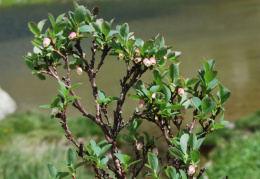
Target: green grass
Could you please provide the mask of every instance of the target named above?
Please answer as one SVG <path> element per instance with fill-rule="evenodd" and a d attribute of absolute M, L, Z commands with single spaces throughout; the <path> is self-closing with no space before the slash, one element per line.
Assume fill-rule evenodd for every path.
<path fill-rule="evenodd" d="M 215 147 L 209 155 L 208 161 L 205 165 L 207 169 L 206 174 L 209 179 L 220 179 L 228 175 L 230 179 L 236 178 L 237 179 L 243 179 L 260 178 L 260 132 L 256 129 L 260 129 L 260 111 L 256 111 L 256 112 L 248 116 L 238 119 L 235 123 L 235 129 L 226 129 L 217 131 L 211 134 L 204 145 L 204 148 L 214 145 Z"/>
<path fill-rule="evenodd" d="M 52 163 L 59 169 L 64 171 L 65 168 L 61 161 L 65 159 L 66 150 L 70 147 L 76 149 L 71 142 L 66 139 L 65 133 L 61 127 L 58 119 L 53 119 L 51 120 L 49 115 L 39 113 L 30 111 L 10 115 L 0 122 L 0 179 L 48 179 L 50 176 L 47 167 L 47 163 Z M 89 141 L 89 137 L 97 138 L 98 140 L 102 140 L 100 136 L 102 136 L 101 130 L 89 119 L 81 117 L 67 120 L 71 131 L 76 140 L 79 136 L 85 143 Z M 89 177 L 90 178 L 94 178 L 92 171 L 89 167 L 87 168 L 82 167 L 77 171 L 78 176 L 77 179 Z"/>
<path fill-rule="evenodd" d="M 0 7 L 16 6 L 23 5 L 34 4 L 38 4 L 47 3 L 60 2 L 57 0 L 2 0 L 2 3 L 0 3 Z"/>

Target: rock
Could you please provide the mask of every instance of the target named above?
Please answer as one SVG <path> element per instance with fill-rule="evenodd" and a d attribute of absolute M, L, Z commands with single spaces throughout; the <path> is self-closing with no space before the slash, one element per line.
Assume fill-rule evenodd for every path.
<path fill-rule="evenodd" d="M 17 107 L 15 102 L 9 95 L 9 94 L 0 88 L 0 120 L 4 118 L 7 114 L 9 114 L 13 113 L 16 109 Z"/>

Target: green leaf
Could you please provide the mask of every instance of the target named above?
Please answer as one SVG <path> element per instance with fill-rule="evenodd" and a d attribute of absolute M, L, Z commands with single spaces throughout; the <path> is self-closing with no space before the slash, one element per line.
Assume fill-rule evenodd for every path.
<path fill-rule="evenodd" d="M 168 102 L 169 102 L 169 101 L 171 98 L 171 93 L 170 89 L 166 86 L 163 86 L 163 92 L 165 96 L 165 101 Z"/>
<path fill-rule="evenodd" d="M 170 153 L 176 157 L 182 160 L 183 161 L 185 161 L 185 157 L 183 153 L 181 151 L 174 147 L 170 147 L 172 148 L 169 148 Z"/>
<path fill-rule="evenodd" d="M 126 165 L 129 161 L 130 160 L 130 156 L 117 153 L 113 154 L 124 164 Z"/>
<path fill-rule="evenodd" d="M 109 145 L 104 146 L 101 150 L 98 157 L 100 158 L 111 148 L 112 144 L 107 144 Z"/>
<path fill-rule="evenodd" d="M 129 94 L 131 95 L 128 95 L 129 98 L 135 100 L 140 100 L 140 97 L 137 95 Z"/>
<path fill-rule="evenodd" d="M 95 30 L 95 28 L 91 26 L 87 25 L 82 25 L 84 26 L 79 27 L 79 32 L 94 32 Z"/>
<path fill-rule="evenodd" d="M 37 77 L 41 80 L 45 80 L 46 78 L 44 75 L 40 74 L 38 74 Z"/>
<path fill-rule="evenodd" d="M 139 162 L 143 160 L 141 159 L 134 161 L 128 164 L 127 167 L 128 169 L 131 165 L 135 165 L 134 164 Z"/>
<path fill-rule="evenodd" d="M 179 69 L 178 65 L 174 64 L 171 64 L 169 68 L 169 75 L 173 82 L 177 80 L 179 75 Z"/>
<path fill-rule="evenodd" d="M 37 26 L 40 31 L 41 32 L 47 20 L 48 19 L 44 19 L 40 21 Z"/>
<path fill-rule="evenodd" d="M 85 20 L 87 14 L 86 10 L 84 6 L 78 6 L 75 10 L 74 14 L 74 18 L 76 23 L 79 24 L 83 21 Z"/>
<path fill-rule="evenodd" d="M 157 179 L 157 176 L 151 173 L 149 173 L 145 175 L 145 177 L 156 178 Z"/>
<path fill-rule="evenodd" d="M 195 147 L 196 149 L 197 142 L 197 138 L 195 134 L 193 133 L 191 133 L 189 139 L 188 143 L 190 147 L 194 150 L 196 150 Z"/>
<path fill-rule="evenodd" d="M 186 173 L 182 170 L 180 168 L 179 172 L 181 173 L 182 179 L 187 179 L 187 177 Z"/>
<path fill-rule="evenodd" d="M 69 175 L 69 172 L 58 172 L 57 177 L 55 178 L 59 179 L 63 178 Z"/>
<path fill-rule="evenodd" d="M 41 34 L 41 32 L 36 23 L 32 22 L 30 22 L 29 21 L 28 26 L 31 32 L 37 36 L 40 36 Z"/>
<path fill-rule="evenodd" d="M 53 27 L 54 27 L 56 23 L 55 22 L 53 15 L 50 13 L 48 13 L 48 16 L 51 23 Z"/>
<path fill-rule="evenodd" d="M 171 106 L 167 106 L 166 109 L 177 110 L 183 109 L 185 107 L 182 105 L 169 105 Z"/>
<path fill-rule="evenodd" d="M 53 32 L 55 33 L 53 34 L 58 34 L 60 32 L 66 27 L 66 23 L 64 22 L 57 22 L 59 23 L 55 24 Z"/>
<path fill-rule="evenodd" d="M 197 140 L 197 143 L 195 147 L 194 146 L 194 150 L 198 150 L 199 148 L 202 144 L 205 139 L 206 138 L 201 138 Z"/>
<path fill-rule="evenodd" d="M 194 97 L 190 99 L 193 105 L 197 108 L 200 113 L 202 113 L 201 102 L 201 101 L 198 97 Z"/>
<path fill-rule="evenodd" d="M 227 88 L 225 88 L 220 84 L 218 84 L 218 90 L 219 88 L 218 97 L 220 101 L 221 106 L 222 105 L 226 102 L 229 97 L 230 97 L 231 93 Z"/>
<path fill-rule="evenodd" d="M 73 167 L 76 169 L 81 166 L 86 165 L 84 164 L 89 163 L 88 159 L 87 161 L 86 159 L 85 161 L 78 163 Z"/>
<path fill-rule="evenodd" d="M 201 103 L 202 113 L 205 115 L 209 114 L 214 108 L 215 106 L 215 104 L 211 97 L 205 96 L 207 97 L 204 97 Z"/>
<path fill-rule="evenodd" d="M 210 64 L 203 58 L 204 67 L 204 71 L 209 71 L 210 69 Z"/>
<path fill-rule="evenodd" d="M 214 80 L 217 75 L 217 71 L 206 71 L 204 75 L 204 78 L 207 84 L 213 80 Z"/>
<path fill-rule="evenodd" d="M 69 164 L 69 165 L 73 165 L 76 161 L 76 155 L 74 151 L 70 148 L 67 150 L 66 158 Z"/>
<path fill-rule="evenodd" d="M 225 125 L 221 124 L 217 123 L 219 124 L 215 124 L 213 128 L 215 130 L 216 129 L 220 129 L 225 127 Z"/>
<path fill-rule="evenodd" d="M 180 146 L 183 153 L 186 154 L 188 141 L 189 137 L 189 135 L 187 134 L 183 134 L 180 139 Z"/>
<path fill-rule="evenodd" d="M 165 41 L 163 36 L 160 36 L 162 37 L 158 40 L 159 48 L 163 47 L 165 45 Z"/>
<path fill-rule="evenodd" d="M 76 96 L 71 96 L 67 98 L 67 101 L 71 101 L 75 99 L 80 99 L 80 97 Z"/>
<path fill-rule="evenodd" d="M 173 146 L 179 146 L 179 142 L 177 141 L 173 138 L 169 138 L 167 139 L 175 145 Z"/>
<path fill-rule="evenodd" d="M 159 85 L 155 85 L 157 86 L 152 86 L 150 89 L 150 91 L 154 92 L 154 93 L 158 91 L 160 87 Z"/>
<path fill-rule="evenodd" d="M 32 70 L 34 70 L 34 65 L 32 61 L 28 59 L 27 60 L 25 56 L 24 58 L 25 58 L 26 65 Z"/>
<path fill-rule="evenodd" d="M 208 60 L 209 66 L 210 64 L 209 70 L 213 70 L 213 69 L 215 62 L 215 61 L 211 59 L 212 60 Z"/>
<path fill-rule="evenodd" d="M 164 47 L 163 47 L 159 49 L 155 55 L 155 58 L 158 59 L 163 58 L 167 53 L 167 49 Z"/>
<path fill-rule="evenodd" d="M 108 35 L 111 29 L 109 28 L 111 28 L 109 23 L 105 21 L 104 21 L 101 26 L 102 30 L 102 31 L 105 35 L 106 37 Z"/>
<path fill-rule="evenodd" d="M 152 171 L 153 169 L 153 171 L 155 174 L 158 168 L 158 160 L 156 156 L 152 153 L 150 153 L 152 152 L 148 153 L 148 158 L 149 166 L 150 164 Z"/>
<path fill-rule="evenodd" d="M 57 171 L 55 167 L 55 166 L 50 163 L 48 165 L 48 169 L 51 176 L 55 178 L 57 173 Z"/>
<path fill-rule="evenodd" d="M 42 106 L 38 106 L 41 108 L 53 108 L 52 105 L 40 105 Z"/>
<path fill-rule="evenodd" d="M 60 22 L 63 18 L 65 15 L 65 13 L 64 13 L 60 15 L 59 15 L 56 20 L 56 23 Z"/>
<path fill-rule="evenodd" d="M 174 167 L 170 166 L 171 167 L 167 167 L 167 169 L 165 171 L 167 175 L 170 179 L 176 179 L 176 174 L 177 176 L 176 169 Z"/>
<path fill-rule="evenodd" d="M 105 93 L 106 92 L 101 91 L 100 89 L 98 92 L 99 99 L 102 100 L 106 98 Z"/>
<path fill-rule="evenodd" d="M 160 84 L 162 79 L 161 74 L 160 76 L 160 71 L 157 69 L 156 68 L 153 72 L 153 80 L 154 80 L 156 84 Z"/>
<path fill-rule="evenodd" d="M 122 25 L 120 29 L 120 33 L 122 37 L 126 38 L 129 32 L 129 27 L 127 23 L 126 23 Z"/>
<path fill-rule="evenodd" d="M 200 152 L 195 150 L 191 151 L 190 155 L 192 160 L 194 163 L 194 164 L 198 164 L 200 160 Z"/>
<path fill-rule="evenodd" d="M 195 84 L 198 80 L 199 79 L 191 78 L 187 78 L 186 81 L 186 87 L 190 87 Z"/>

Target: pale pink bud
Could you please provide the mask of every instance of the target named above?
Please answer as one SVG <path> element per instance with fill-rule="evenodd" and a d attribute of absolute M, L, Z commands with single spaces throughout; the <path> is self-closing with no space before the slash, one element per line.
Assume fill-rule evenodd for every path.
<path fill-rule="evenodd" d="M 134 59 L 135 63 L 138 63 L 143 59 L 139 56 L 138 56 Z"/>
<path fill-rule="evenodd" d="M 53 108 L 53 109 L 51 113 L 51 115 L 55 115 L 59 113 L 59 109 L 60 108 L 57 107 Z"/>
<path fill-rule="evenodd" d="M 139 102 L 139 108 L 142 108 L 144 105 L 144 100 L 142 98 Z"/>
<path fill-rule="evenodd" d="M 181 96 L 185 95 L 184 94 L 184 89 L 182 88 L 178 88 L 178 94 Z"/>
<path fill-rule="evenodd" d="M 135 50 L 136 55 L 139 56 L 140 54 L 139 50 L 138 49 L 137 47 Z"/>
<path fill-rule="evenodd" d="M 181 111 L 183 114 L 186 114 L 186 108 L 182 108 Z"/>
<path fill-rule="evenodd" d="M 156 155 L 156 157 L 159 153 L 158 149 L 159 148 L 155 147 L 152 149 L 152 153 Z"/>
<path fill-rule="evenodd" d="M 78 66 L 77 65 L 76 70 L 77 74 L 80 75 L 82 74 L 82 68 Z"/>
<path fill-rule="evenodd" d="M 156 93 L 153 93 L 152 95 L 152 99 L 155 99 L 156 97 Z"/>
<path fill-rule="evenodd" d="M 164 57 L 164 60 L 167 60 L 168 58 L 166 54 Z"/>
<path fill-rule="evenodd" d="M 196 171 L 195 168 L 195 166 L 191 165 L 188 167 L 188 175 L 194 175 Z"/>
<path fill-rule="evenodd" d="M 146 57 L 143 61 L 144 65 L 148 67 L 151 66 L 151 63 L 149 59 L 147 58 Z"/>
<path fill-rule="evenodd" d="M 119 59 L 124 59 L 125 55 L 120 53 L 119 54 Z"/>
<path fill-rule="evenodd" d="M 154 65 L 152 66 L 156 65 L 156 59 L 153 57 L 150 58 L 151 65 Z"/>
<path fill-rule="evenodd" d="M 43 46 L 46 47 L 48 47 L 49 46 L 51 42 L 50 38 L 44 38 L 43 42 Z"/>
<path fill-rule="evenodd" d="M 77 36 L 76 32 L 71 32 L 69 36 L 69 39 L 72 40 L 77 37 Z"/>
<path fill-rule="evenodd" d="M 142 150 L 143 146 L 143 143 L 141 142 L 139 142 L 136 147 L 137 147 L 137 150 Z"/>

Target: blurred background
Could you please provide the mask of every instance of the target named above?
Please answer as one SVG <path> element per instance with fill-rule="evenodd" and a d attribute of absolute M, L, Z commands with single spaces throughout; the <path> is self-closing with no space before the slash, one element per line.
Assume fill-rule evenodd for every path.
<path fill-rule="evenodd" d="M 122 24 L 128 21 L 131 31 L 135 32 L 135 37 L 147 40 L 159 33 L 164 36 L 167 45 L 172 45 L 174 50 L 182 52 L 180 70 L 183 77 L 196 77 L 198 69 L 202 68 L 202 58 L 215 60 L 220 82 L 232 92 L 231 98 L 226 104 L 225 119 L 232 123 L 229 127 L 210 135 L 202 149 L 204 155 L 201 166 L 208 168 L 203 178 L 224 178 L 227 174 L 231 178 L 260 178 L 260 152 L 259 141 L 260 135 L 259 131 L 260 127 L 260 73 L 260 0 L 254 0 L 195 0 L 109 0 L 86 0 L 77 2 L 86 6 L 91 10 L 95 5 L 100 7 L 99 17 L 108 20 L 115 18 L 114 24 Z M 48 17 L 47 13 L 52 13 L 56 17 L 62 13 L 75 10 L 71 0 L 54 1 L 48 0 L 0 0 L 0 87 L 12 97 L 17 107 L 15 113 L 7 116 L 0 121 L 0 179 L 41 178 L 50 178 L 46 166 L 50 161 L 62 169 L 62 164 L 59 160 L 64 160 L 64 152 L 71 144 L 66 140 L 57 120 L 50 120 L 50 114 L 51 110 L 39 109 L 38 106 L 50 103 L 52 98 L 57 94 L 58 83 L 50 78 L 41 82 L 37 77 L 32 75 L 22 56 L 32 51 L 32 44 L 33 36 L 27 25 L 29 21 L 37 22 Z M 98 84 L 101 90 L 109 89 L 107 94 L 118 95 L 119 80 L 118 76 L 124 72 L 115 58 L 109 58 L 101 72 Z M 101 133 L 92 123 L 79 117 L 72 109 L 70 114 L 72 129 L 76 137 L 84 136 L 91 136 L 98 139 Z M 86 82 L 77 92 L 82 99 L 92 99 L 92 95 L 87 92 L 89 88 L 87 78 L 74 75 L 73 79 L 76 83 L 80 81 Z M 127 99 L 126 116 L 130 114 L 136 103 Z M 84 168 L 79 170 L 79 178 L 84 178 L 83 173 L 88 173 L 89 178 L 93 178 L 93 174 Z M 151 80 L 151 74 L 147 74 L 142 80 Z M 83 104 L 93 110 L 91 103 L 83 102 Z M 83 125 L 93 125 L 92 129 L 86 130 Z M 188 118 L 186 124 L 191 122 Z M 159 150 L 164 150 L 163 146 Z"/>

